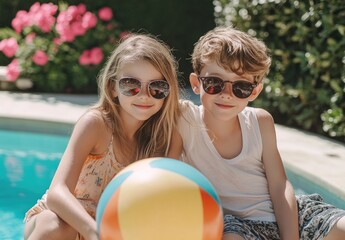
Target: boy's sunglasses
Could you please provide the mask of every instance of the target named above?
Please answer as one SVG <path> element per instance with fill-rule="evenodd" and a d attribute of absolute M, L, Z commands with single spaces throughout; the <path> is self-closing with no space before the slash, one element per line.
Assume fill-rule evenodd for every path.
<path fill-rule="evenodd" d="M 221 93 L 224 89 L 225 87 L 225 83 L 230 83 L 232 86 L 232 92 L 236 97 L 241 99 L 248 98 L 252 93 L 254 89 L 258 84 L 243 80 L 239 80 L 232 82 L 228 80 L 222 80 L 222 79 L 218 77 L 214 77 L 210 76 L 211 77 L 198 77 L 198 78 L 202 83 L 203 88 L 206 93 L 212 95 Z"/>
<path fill-rule="evenodd" d="M 119 84 L 119 92 L 124 95 L 127 96 L 134 96 L 138 94 L 139 94 L 142 89 L 143 82 L 137 79 L 129 77 L 125 77 L 118 80 Z M 164 80 L 153 80 L 147 83 L 147 88 L 149 95 L 156 99 L 163 99 L 167 97 L 170 91 L 170 87 L 168 82 Z"/>

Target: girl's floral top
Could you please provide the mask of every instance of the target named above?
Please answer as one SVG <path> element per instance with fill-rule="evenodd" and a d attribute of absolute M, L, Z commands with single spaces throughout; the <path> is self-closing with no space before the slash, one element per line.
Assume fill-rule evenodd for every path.
<path fill-rule="evenodd" d="M 82 168 L 74 194 L 79 201 L 90 215 L 95 219 L 97 205 L 101 195 L 105 188 L 112 179 L 118 172 L 124 168 L 123 165 L 116 161 L 114 152 L 113 151 L 113 145 L 111 141 L 105 154 L 97 155 L 89 155 L 86 160 Z"/>

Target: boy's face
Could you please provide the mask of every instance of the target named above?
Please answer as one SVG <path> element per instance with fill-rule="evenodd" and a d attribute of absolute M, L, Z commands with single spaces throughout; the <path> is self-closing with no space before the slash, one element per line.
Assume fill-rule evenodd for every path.
<path fill-rule="evenodd" d="M 203 68 L 199 76 L 193 73 L 191 74 L 190 78 L 190 82 L 193 89 L 196 94 L 200 94 L 200 99 L 205 109 L 205 118 L 217 119 L 222 121 L 226 121 L 230 120 L 234 118 L 247 106 L 249 101 L 253 101 L 258 95 L 262 89 L 262 84 L 254 85 L 254 76 L 246 74 L 240 76 L 232 72 L 227 70 L 220 66 L 214 61 L 208 61 Z M 202 81 L 199 80 L 198 77 L 216 77 L 221 79 L 224 83 L 224 90 L 217 94 L 210 94 L 205 92 Z M 236 97 L 233 91 L 234 82 L 239 80 L 246 81 L 244 85 L 249 85 L 253 92 L 247 91 L 248 97 L 242 98 Z M 234 86 L 236 88 L 238 84 Z"/>

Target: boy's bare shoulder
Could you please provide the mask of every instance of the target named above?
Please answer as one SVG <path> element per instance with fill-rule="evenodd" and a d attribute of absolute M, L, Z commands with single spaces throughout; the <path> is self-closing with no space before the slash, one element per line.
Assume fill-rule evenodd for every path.
<path fill-rule="evenodd" d="M 264 131 L 272 128 L 273 126 L 274 128 L 274 120 L 272 116 L 267 110 L 260 108 L 255 108 L 256 115 L 260 126 L 260 129 Z"/>
<path fill-rule="evenodd" d="M 267 110 L 260 108 L 255 108 L 256 115 L 258 120 L 261 121 L 273 121 L 273 117 L 272 116 Z"/>

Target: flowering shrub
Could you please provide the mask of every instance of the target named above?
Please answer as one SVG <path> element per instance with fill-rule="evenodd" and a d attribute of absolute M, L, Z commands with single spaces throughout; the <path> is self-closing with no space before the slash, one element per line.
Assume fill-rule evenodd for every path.
<path fill-rule="evenodd" d="M 118 24 L 114 19 L 112 10 L 108 7 L 104 7 L 100 9 L 95 13 L 87 10 L 85 4 L 73 5 L 69 6 L 66 4 L 55 5 L 52 3 L 45 3 L 41 4 L 37 2 L 31 6 L 29 11 L 19 10 L 12 22 L 13 29 L 0 29 L 0 37 L 2 37 L 0 44 L 0 51 L 7 57 L 11 59 L 10 63 L 7 67 L 7 79 L 11 81 L 16 81 L 19 77 L 28 78 L 33 81 L 35 91 L 52 92 L 96 92 L 96 77 L 105 60 L 105 56 L 109 54 L 113 49 L 116 43 L 126 32 L 121 31 Z"/>

